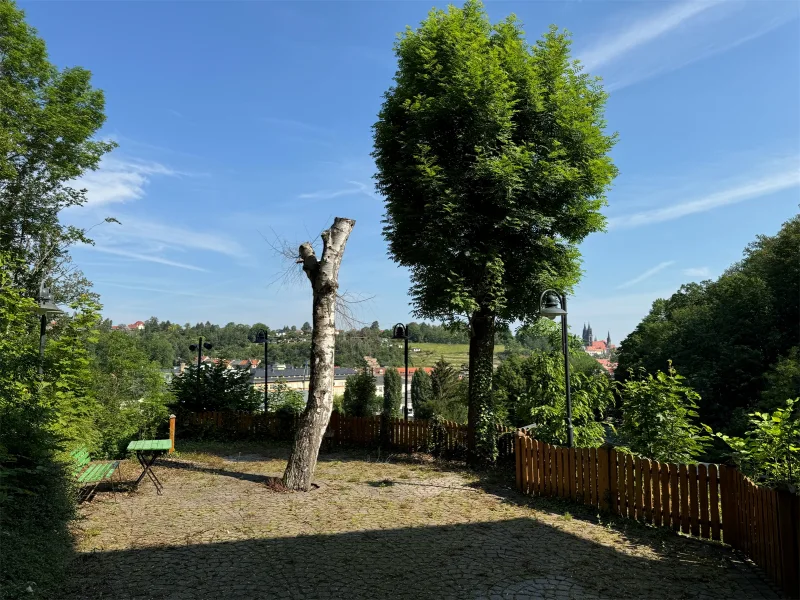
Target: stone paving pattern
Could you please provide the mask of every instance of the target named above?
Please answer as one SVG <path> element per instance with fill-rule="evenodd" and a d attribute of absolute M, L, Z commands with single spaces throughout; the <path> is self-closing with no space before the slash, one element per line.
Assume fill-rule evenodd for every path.
<path fill-rule="evenodd" d="M 81 509 L 83 518 L 74 530 L 79 556 L 72 565 L 69 583 L 60 599 L 164 600 L 269 598 L 526 599 L 602 599 L 635 598 L 684 599 L 779 598 L 774 588 L 763 579 L 757 569 L 721 545 L 692 539 L 624 520 L 607 523 L 581 506 L 548 500 L 525 498 L 512 489 L 509 475 L 480 475 L 419 457 L 415 460 L 369 456 L 366 451 L 323 454 L 315 477 L 319 487 L 309 493 L 276 493 L 267 484 L 270 477 L 281 476 L 287 449 L 242 445 L 231 457 L 231 445 L 173 455 L 155 467 L 165 489 L 160 497 L 146 479 L 136 492 L 100 495 Z M 124 463 L 122 472 L 131 479 L 137 474 L 134 463 Z"/>

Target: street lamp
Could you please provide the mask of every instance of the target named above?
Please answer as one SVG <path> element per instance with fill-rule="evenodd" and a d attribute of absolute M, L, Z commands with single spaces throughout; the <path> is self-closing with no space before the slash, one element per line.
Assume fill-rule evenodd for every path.
<path fill-rule="evenodd" d="M 39 351 L 40 357 L 38 373 L 43 376 L 43 370 L 44 352 L 46 333 L 47 318 L 55 316 L 60 314 L 64 314 L 64 311 L 52 301 L 52 295 L 49 289 L 44 286 L 44 280 L 40 285 L 38 304 L 36 311 L 40 316 L 40 346 Z"/>
<path fill-rule="evenodd" d="M 192 351 L 197 350 L 198 354 L 197 363 L 197 400 L 198 408 L 201 408 L 201 373 L 202 349 L 212 350 L 213 346 L 210 342 L 203 342 L 203 337 L 199 336 L 198 345 L 192 344 L 188 348 Z"/>
<path fill-rule="evenodd" d="M 394 326 L 393 331 L 392 339 L 403 339 L 404 341 L 405 380 L 404 389 L 405 400 L 404 401 L 404 417 L 405 421 L 408 421 L 408 339 L 409 341 L 408 332 L 408 326 L 399 323 Z"/>
<path fill-rule="evenodd" d="M 567 416 L 567 447 L 573 447 L 573 432 L 570 375 L 567 318 L 567 303 L 565 294 L 560 294 L 553 290 L 545 290 L 540 297 L 540 315 L 548 318 L 554 320 L 557 316 L 561 316 L 562 340 L 562 348 L 564 356 L 565 383 Z"/>
<path fill-rule="evenodd" d="M 267 331 L 263 329 L 259 329 L 256 333 L 255 338 L 251 340 L 257 344 L 264 344 L 264 385 L 265 399 L 264 408 L 266 414 L 268 405 L 268 340 Z"/>

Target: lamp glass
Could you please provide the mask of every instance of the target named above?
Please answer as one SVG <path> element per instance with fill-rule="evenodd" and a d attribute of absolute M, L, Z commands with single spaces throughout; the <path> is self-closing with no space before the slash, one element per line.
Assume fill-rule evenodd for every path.
<path fill-rule="evenodd" d="M 567 313 L 561 306 L 560 298 L 556 294 L 551 292 L 546 295 L 542 305 L 540 308 L 540 315 L 553 320 L 558 316 L 566 315 Z"/>
<path fill-rule="evenodd" d="M 404 325 L 399 323 L 394 326 L 393 331 L 393 339 L 405 339 L 406 335 L 406 329 Z"/>

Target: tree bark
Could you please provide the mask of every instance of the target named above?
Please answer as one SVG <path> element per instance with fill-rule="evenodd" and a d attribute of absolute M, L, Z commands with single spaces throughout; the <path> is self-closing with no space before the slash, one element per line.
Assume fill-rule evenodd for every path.
<path fill-rule="evenodd" d="M 313 296 L 313 320 L 308 403 L 300 417 L 294 443 L 283 478 L 283 483 L 288 489 L 309 491 L 322 439 L 328 425 L 333 406 L 334 359 L 335 341 L 335 318 L 339 270 L 347 240 L 355 224 L 354 220 L 336 217 L 331 228 L 322 232 L 323 249 L 321 258 L 317 259 L 312 246 L 307 242 L 300 246 L 298 263 L 303 263 L 303 269 L 311 283 Z"/>
<path fill-rule="evenodd" d="M 472 314 L 470 324 L 469 374 L 468 438 L 469 460 L 474 464 L 494 462 L 497 454 L 495 419 L 493 414 L 492 389 L 494 342 L 496 322 L 495 315 L 487 309 L 482 308 Z"/>

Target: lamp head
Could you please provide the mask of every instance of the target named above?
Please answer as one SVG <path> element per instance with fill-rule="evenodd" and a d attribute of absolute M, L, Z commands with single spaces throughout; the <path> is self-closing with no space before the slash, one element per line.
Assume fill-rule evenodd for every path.
<path fill-rule="evenodd" d="M 194 352 L 195 351 L 198 349 L 198 346 L 194 344 L 191 344 L 189 347 L 190 351 Z"/>
<path fill-rule="evenodd" d="M 263 330 L 259 330 L 256 334 L 255 336 L 254 343 L 261 344 L 267 343 L 266 342 L 267 338 L 266 336 L 266 332 Z"/>
<path fill-rule="evenodd" d="M 540 315 L 553 320 L 558 316 L 566 315 L 567 313 L 562 307 L 562 302 L 560 296 L 555 291 L 549 290 L 544 293 L 541 301 L 540 302 Z"/>
<path fill-rule="evenodd" d="M 49 288 L 45 287 L 43 281 L 40 286 L 39 296 L 38 300 L 37 313 L 41 315 L 53 315 L 64 314 L 64 311 L 52 301 L 52 295 Z"/>
<path fill-rule="evenodd" d="M 213 348 L 213 344 L 212 344 L 208 342 L 204 342 L 203 345 L 203 346 L 206 350 L 210 350 Z"/>
<path fill-rule="evenodd" d="M 393 330 L 392 339 L 406 339 L 407 333 L 406 327 L 401 323 L 399 323 L 394 326 Z"/>

